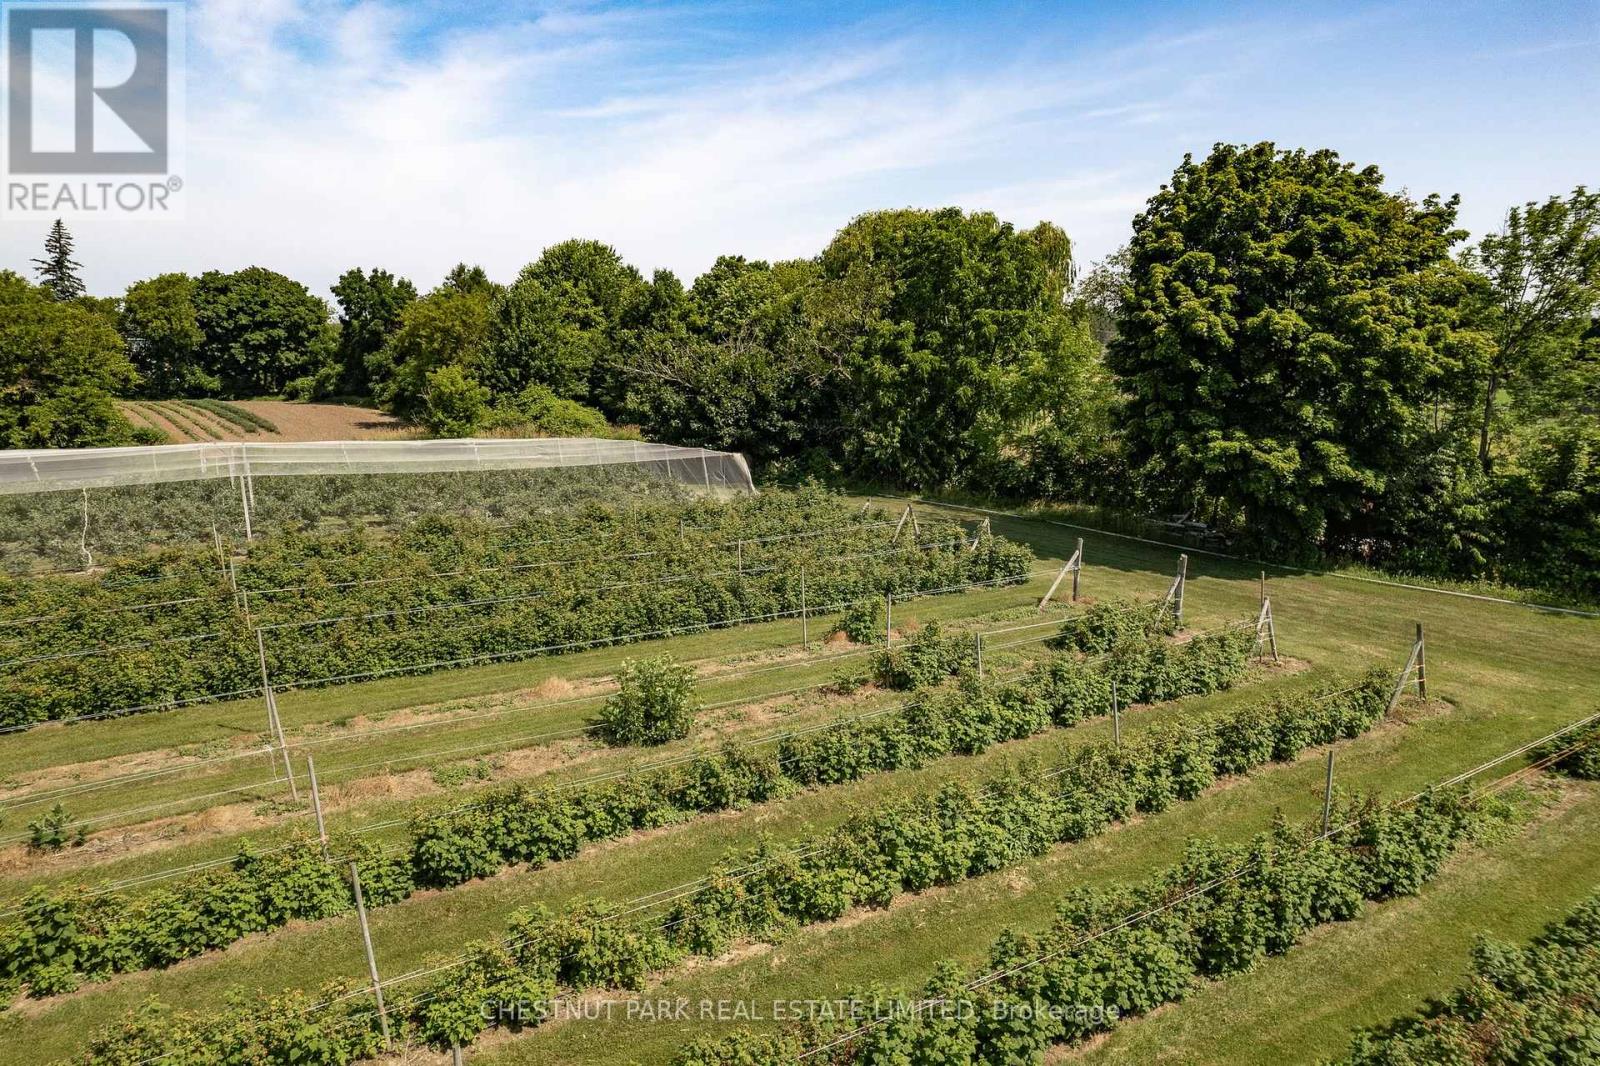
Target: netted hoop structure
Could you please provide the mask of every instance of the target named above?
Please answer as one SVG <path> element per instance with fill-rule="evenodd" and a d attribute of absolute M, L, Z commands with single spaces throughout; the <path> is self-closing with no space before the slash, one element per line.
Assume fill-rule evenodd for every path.
<path fill-rule="evenodd" d="M 140 447 L 0 451 L 0 494 L 8 494 L 226 478 L 250 481 L 258 477 L 348 474 L 430 473 L 616 466 L 698 487 L 739 492 L 754 491 L 746 460 L 739 454 L 637 441 L 581 438 L 389 441 L 348 441 L 297 443 L 209 443 Z"/>

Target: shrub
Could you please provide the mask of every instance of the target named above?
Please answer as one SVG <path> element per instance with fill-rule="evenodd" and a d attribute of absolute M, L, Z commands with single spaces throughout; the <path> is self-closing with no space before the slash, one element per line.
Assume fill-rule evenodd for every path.
<path fill-rule="evenodd" d="M 867 644 L 883 641 L 884 635 L 885 618 L 883 600 L 876 598 L 862 598 L 849 604 L 831 633 L 842 634 L 854 643 Z"/>
<path fill-rule="evenodd" d="M 78 846 L 85 842 L 85 829 L 81 825 L 74 831 L 69 828 L 73 820 L 71 815 L 62 804 L 56 803 L 50 811 L 27 825 L 30 835 L 28 847 L 35 851 L 59 851 L 69 843 Z"/>
<path fill-rule="evenodd" d="M 618 675 L 619 691 L 609 697 L 600 713 L 603 737 L 612 745 L 655 746 L 689 735 L 697 709 L 694 703 L 694 677 L 692 668 L 676 663 L 669 655 L 650 659 L 625 661 Z"/>
<path fill-rule="evenodd" d="M 474 434 L 488 410 L 489 390 L 459 366 L 450 364 L 428 373 L 421 422 L 433 436 L 448 438 L 470 437 Z"/>

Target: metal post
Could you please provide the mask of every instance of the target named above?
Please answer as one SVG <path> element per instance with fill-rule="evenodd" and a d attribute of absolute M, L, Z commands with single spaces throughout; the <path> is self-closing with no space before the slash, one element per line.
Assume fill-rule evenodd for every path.
<path fill-rule="evenodd" d="M 1426 659 L 1426 648 L 1423 624 L 1419 620 L 1416 624 L 1415 648 L 1416 660 L 1416 675 L 1419 698 L 1426 700 L 1427 696 Z"/>
<path fill-rule="evenodd" d="M 258 626 L 256 632 L 263 691 L 267 708 L 271 733 L 276 739 L 291 792 L 291 797 L 294 802 L 298 802 L 298 791 L 277 708 L 274 691 L 270 682 L 264 648 L 264 640 L 262 630 Z"/>
<path fill-rule="evenodd" d="M 1112 684 L 1112 707 L 1114 742 L 1116 749 L 1120 751 L 1121 742 L 1120 711 L 1117 684 L 1113 679 Z"/>
<path fill-rule="evenodd" d="M 893 597 L 892 592 L 886 592 L 886 614 L 885 631 L 886 647 L 892 646 L 892 619 Z"/>
<path fill-rule="evenodd" d="M 984 675 L 982 632 L 974 633 L 975 639 L 975 652 L 977 673 L 980 680 Z"/>
<path fill-rule="evenodd" d="M 318 783 L 313 758 L 308 753 L 306 761 L 312 801 L 323 860 L 326 862 L 328 858 L 328 840 Z"/>
<path fill-rule="evenodd" d="M 803 648 L 809 651 L 809 623 L 807 603 L 806 573 L 803 567 L 800 572 L 800 592 L 803 636 Z"/>
<path fill-rule="evenodd" d="M 1181 627 L 1183 623 L 1184 597 L 1185 593 L 1188 558 L 1187 554 L 1180 555 L 1176 594 L 1176 622 Z"/>
<path fill-rule="evenodd" d="M 1335 751 L 1330 749 L 1327 754 L 1325 791 L 1322 822 L 1322 832 L 1325 837 L 1329 833 L 1331 826 Z"/>
<path fill-rule="evenodd" d="M 1077 602 L 1079 595 L 1081 570 L 1083 561 L 1084 539 L 1078 537 L 1075 556 L 1077 563 L 1073 571 L 1071 602 Z"/>
<path fill-rule="evenodd" d="M 382 1034 L 386 1045 L 390 1042 L 390 1032 L 383 999 L 382 988 L 370 933 L 359 876 L 358 867 L 356 861 L 350 861 L 350 870 L 354 895 L 363 942 L 373 989 L 375 995 Z"/>

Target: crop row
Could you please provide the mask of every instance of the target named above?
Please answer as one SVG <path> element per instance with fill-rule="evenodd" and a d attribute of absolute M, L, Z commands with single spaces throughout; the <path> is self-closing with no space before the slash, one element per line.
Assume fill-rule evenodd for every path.
<path fill-rule="evenodd" d="M 975 784 L 948 784 L 933 794 L 896 802 L 856 815 L 822 839 L 731 854 L 689 892 L 652 918 L 617 904 L 590 903 L 558 916 L 539 906 L 513 914 L 504 940 L 466 945 L 464 953 L 395 980 L 404 989 L 387 993 L 390 1022 L 400 1040 L 443 1047 L 472 1040 L 488 1024 L 484 1006 L 496 1002 L 549 1003 L 554 995 L 606 987 L 641 988 L 648 976 L 688 957 L 717 955 L 742 938 L 780 936 L 800 925 L 837 919 L 854 906 L 882 907 L 899 894 L 949 884 L 1015 865 L 1058 844 L 1094 836 L 1119 821 L 1196 797 L 1218 778 L 1297 753 L 1304 745 L 1357 736 L 1384 717 L 1386 680 L 1377 674 L 1319 695 L 1276 700 L 1200 720 L 1175 723 L 1125 744 L 1099 743 L 1075 749 L 1054 766 L 1022 765 Z M 158 1052 L 185 1066 L 262 1062 L 347 1063 L 375 1053 L 381 1045 L 373 999 L 343 983 L 314 998 L 301 993 L 203 1014 L 175 1012 L 153 1003 L 94 1038 L 81 1062 L 124 1065 Z M 998 692 L 969 688 L 959 703 L 968 713 L 943 716 L 928 731 L 876 750 L 913 757 L 924 735 L 959 737 L 980 721 L 996 723 L 995 739 L 1026 735 L 1032 722 L 1048 719 L 1047 680 L 1038 676 L 1023 698 L 1003 700 Z M 1361 817 L 1382 846 L 1413 847 L 1423 837 L 1415 820 L 1385 819 L 1374 808 Z M 514 810 L 489 823 L 498 847 L 522 849 L 527 825 Z"/>
<path fill-rule="evenodd" d="M 878 597 L 1024 579 L 1033 559 L 1027 550 L 996 537 L 983 537 L 974 551 L 958 524 L 924 523 L 919 539 L 851 509 L 838 498 L 794 493 L 724 509 L 702 504 L 705 515 L 722 520 L 712 530 L 681 538 L 671 510 L 647 526 L 631 519 L 611 537 L 577 548 L 564 544 L 559 559 L 520 563 L 504 532 L 464 519 L 423 521 L 394 538 L 358 534 L 280 538 L 257 549 L 239 580 L 247 591 L 253 582 L 294 583 L 284 595 L 236 595 L 212 556 L 189 559 L 182 604 L 158 609 L 129 609 L 130 587 L 102 581 L 99 592 L 53 587 L 15 602 L 13 615 L 37 620 L 7 628 L 0 678 L 0 726 L 149 709 L 259 691 L 262 646 L 274 686 L 305 685 L 479 662 L 508 661 L 567 647 L 589 647 L 663 633 L 681 633 Z"/>
<path fill-rule="evenodd" d="M 454 886 L 516 864 L 536 867 L 572 857 L 586 844 L 708 813 L 773 799 L 799 787 L 842 783 L 876 772 L 917 767 L 946 755 L 976 755 L 992 746 L 1107 712 L 1113 681 L 1126 701 L 1162 700 L 1229 687 L 1243 672 L 1254 640 L 1247 630 L 1232 628 L 1178 645 L 1141 639 L 1120 646 L 1102 662 L 1086 663 L 1069 656 L 1053 658 L 1012 683 L 966 677 L 956 690 L 928 691 L 893 712 L 791 737 L 766 750 L 737 746 L 624 779 L 543 791 L 520 784 L 491 790 L 475 803 L 419 817 L 399 853 L 385 856 L 352 844 L 351 857 L 360 861 L 366 902 L 379 907 L 408 897 L 414 889 Z M 28 985 L 32 995 L 52 995 L 119 972 L 165 966 L 294 919 L 318 919 L 351 910 L 354 900 L 339 863 L 325 862 L 317 842 L 299 837 L 265 855 L 245 851 L 227 868 L 203 872 L 167 889 L 132 896 L 76 890 L 29 895 L 16 922 L 0 931 L 0 982 Z"/>
<path fill-rule="evenodd" d="M 809 1020 L 778 1034 L 743 1033 L 696 1043 L 679 1054 L 674 1066 L 778 1066 L 811 1051 L 807 1061 L 831 1065 L 900 1062 L 947 1066 L 1042 1062 L 1051 1045 L 1079 1043 L 1130 1018 L 1183 998 L 1199 981 L 1223 979 L 1249 970 L 1263 958 L 1287 952 L 1316 926 L 1357 918 L 1365 902 L 1413 894 L 1434 877 L 1453 850 L 1477 828 L 1505 818 L 1503 805 L 1469 801 L 1462 792 L 1434 792 L 1409 805 L 1382 806 L 1372 799 L 1339 808 L 1339 832 L 1330 837 L 1282 823 L 1245 845 L 1191 839 L 1182 861 L 1144 884 L 1127 888 L 1078 888 L 1060 902 L 1053 925 L 1039 937 L 1007 931 L 995 943 L 976 974 L 946 960 L 916 998 L 875 989 L 844 999 L 854 1007 L 845 1016 Z"/>
<path fill-rule="evenodd" d="M 1444 1000 L 1417 1016 L 1399 1020 L 1384 1028 L 1359 1033 L 1338 1066 L 1407 1066 L 1424 1063 L 1498 1064 L 1581 1063 L 1600 1061 L 1600 893 L 1590 897 L 1525 947 L 1480 939 L 1473 949 L 1473 970 L 1467 981 Z"/>

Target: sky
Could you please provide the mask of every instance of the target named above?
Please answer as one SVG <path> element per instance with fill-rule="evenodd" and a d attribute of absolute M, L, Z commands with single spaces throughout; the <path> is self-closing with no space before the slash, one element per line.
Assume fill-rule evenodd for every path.
<path fill-rule="evenodd" d="M 856 214 L 901 206 L 986 209 L 1022 227 L 1047 219 L 1065 228 L 1084 267 L 1126 242 L 1133 217 L 1185 156 L 1224 141 L 1333 149 L 1357 165 L 1377 164 L 1396 192 L 1460 194 L 1462 226 L 1478 234 L 1497 227 L 1507 206 L 1600 182 L 1600 3 L 1073 3 L 444 3 L 431 0 L 191 0 L 187 14 L 184 221 L 93 221 L 72 226 L 90 292 L 109 296 L 154 273 L 265 266 L 291 275 L 320 295 L 349 267 L 385 267 L 431 289 L 458 260 L 478 263 L 503 282 L 550 244 L 572 236 L 602 239 L 646 273 L 665 267 L 690 280 L 723 253 L 770 260 L 814 255 Z M 27 271 L 44 235 L 40 222 L 0 221 L 0 267 Z"/>

